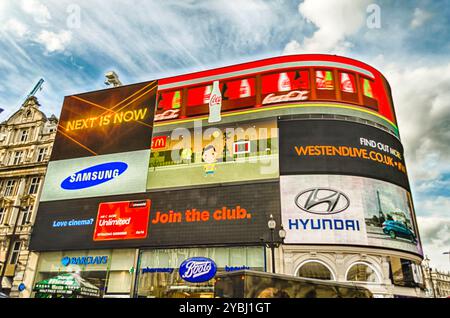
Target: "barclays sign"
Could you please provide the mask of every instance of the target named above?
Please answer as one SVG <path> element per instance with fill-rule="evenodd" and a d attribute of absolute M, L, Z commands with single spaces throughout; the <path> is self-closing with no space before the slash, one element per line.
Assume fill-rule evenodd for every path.
<path fill-rule="evenodd" d="M 217 271 L 217 266 L 214 261 L 208 258 L 202 257 L 194 257 L 196 258 L 191 258 L 184 261 L 180 266 L 179 271 L 180 277 L 184 280 L 188 282 L 195 283 L 199 283 L 208 281 L 212 279 L 215 275 Z"/>
<path fill-rule="evenodd" d="M 93 166 L 74 173 L 62 181 L 61 188 L 68 190 L 76 190 L 88 188 L 107 182 L 119 176 L 127 170 L 128 166 L 125 162 L 111 162 Z"/>
<path fill-rule="evenodd" d="M 66 256 L 61 259 L 61 263 L 63 266 L 76 265 L 98 265 L 107 264 L 108 260 L 108 256 L 97 256 L 93 257 L 93 256 L 72 257 L 71 257 Z"/>

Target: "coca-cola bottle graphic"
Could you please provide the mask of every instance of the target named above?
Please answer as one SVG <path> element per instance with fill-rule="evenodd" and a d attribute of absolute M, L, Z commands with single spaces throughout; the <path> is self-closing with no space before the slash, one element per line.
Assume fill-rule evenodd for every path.
<path fill-rule="evenodd" d="M 239 90 L 240 94 L 239 96 L 240 98 L 249 97 L 251 96 L 251 88 L 249 83 L 247 79 L 245 79 L 241 81 L 240 88 Z"/>
<path fill-rule="evenodd" d="M 212 86 L 211 85 L 207 85 L 205 88 L 203 100 L 203 104 L 208 104 L 210 100 L 212 90 Z"/>
<path fill-rule="evenodd" d="M 287 74 L 288 73 L 282 72 L 284 73 L 280 73 L 278 81 L 278 91 L 281 92 L 286 91 L 290 91 L 291 89 L 291 85 L 290 80 Z"/>
<path fill-rule="evenodd" d="M 180 108 L 181 104 L 181 96 L 180 91 L 176 91 L 173 96 L 172 103 L 172 109 L 176 109 Z"/>
<path fill-rule="evenodd" d="M 222 97 L 219 86 L 219 81 L 214 81 L 213 83 L 213 87 L 210 95 L 209 104 L 209 117 L 208 121 L 209 123 L 220 122 L 221 120 L 221 115 Z"/>
<path fill-rule="evenodd" d="M 316 71 L 316 85 L 318 89 L 324 89 L 326 88 L 325 83 L 325 79 L 324 72 L 320 71 Z"/>
<path fill-rule="evenodd" d="M 353 93 L 355 92 L 352 81 L 347 73 L 341 73 L 341 90 L 344 92 Z"/>

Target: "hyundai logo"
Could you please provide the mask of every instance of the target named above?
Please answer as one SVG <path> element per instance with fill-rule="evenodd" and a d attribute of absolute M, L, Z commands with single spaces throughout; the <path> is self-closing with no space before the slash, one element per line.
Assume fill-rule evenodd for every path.
<path fill-rule="evenodd" d="M 61 184 L 61 188 L 68 190 L 77 190 L 92 187 L 104 183 L 113 179 L 117 177 L 127 170 L 128 166 L 125 162 L 110 162 L 90 167 L 72 174 L 64 180 L 63 180 Z"/>
<path fill-rule="evenodd" d="M 334 214 L 339 213 L 343 211 L 349 207 L 350 201 L 348 197 L 343 193 L 339 191 L 333 189 L 325 188 L 312 188 L 304 191 L 297 195 L 295 199 L 295 204 L 302 210 L 309 213 L 324 215 L 329 214 Z"/>
<path fill-rule="evenodd" d="M 217 271 L 217 266 L 214 261 L 208 258 L 200 257 L 191 258 L 184 261 L 180 266 L 179 271 L 180 277 L 184 280 L 188 282 L 195 283 L 205 282 L 211 280 L 215 275 Z"/>

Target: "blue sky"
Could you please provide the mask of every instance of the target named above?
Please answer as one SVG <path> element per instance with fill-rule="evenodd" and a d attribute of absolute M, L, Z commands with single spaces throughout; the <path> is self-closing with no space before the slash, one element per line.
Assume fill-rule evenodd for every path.
<path fill-rule="evenodd" d="M 7 119 L 20 105 L 28 93 L 42 76 L 45 80 L 44 88 L 37 95 L 45 113 L 59 115 L 64 96 L 104 88 L 104 72 L 113 69 L 119 74 L 123 83 L 132 83 L 285 54 L 302 53 L 332 53 L 359 59 L 379 69 L 391 84 L 400 130 L 406 153 L 406 159 L 425 253 L 431 258 L 433 266 L 450 271 L 449 258 L 441 253 L 450 250 L 450 56 L 450 8 L 447 1 L 426 0 L 422 1 L 316 0 L 293 1 L 277 0 L 155 1 L 83 0 L 77 1 L 51 0 L 0 0 L 0 108 L 6 109 L 0 116 L 0 121 Z"/>

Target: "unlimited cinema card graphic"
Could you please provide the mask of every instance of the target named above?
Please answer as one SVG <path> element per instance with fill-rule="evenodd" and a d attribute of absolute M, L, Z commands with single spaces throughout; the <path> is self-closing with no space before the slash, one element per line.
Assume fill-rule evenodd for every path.
<path fill-rule="evenodd" d="M 138 201 L 132 201 L 112 202 L 100 203 L 93 238 L 94 241 L 116 240 L 142 239 L 146 238 L 148 233 L 148 226 L 151 202 L 151 200 L 140 200 Z"/>

